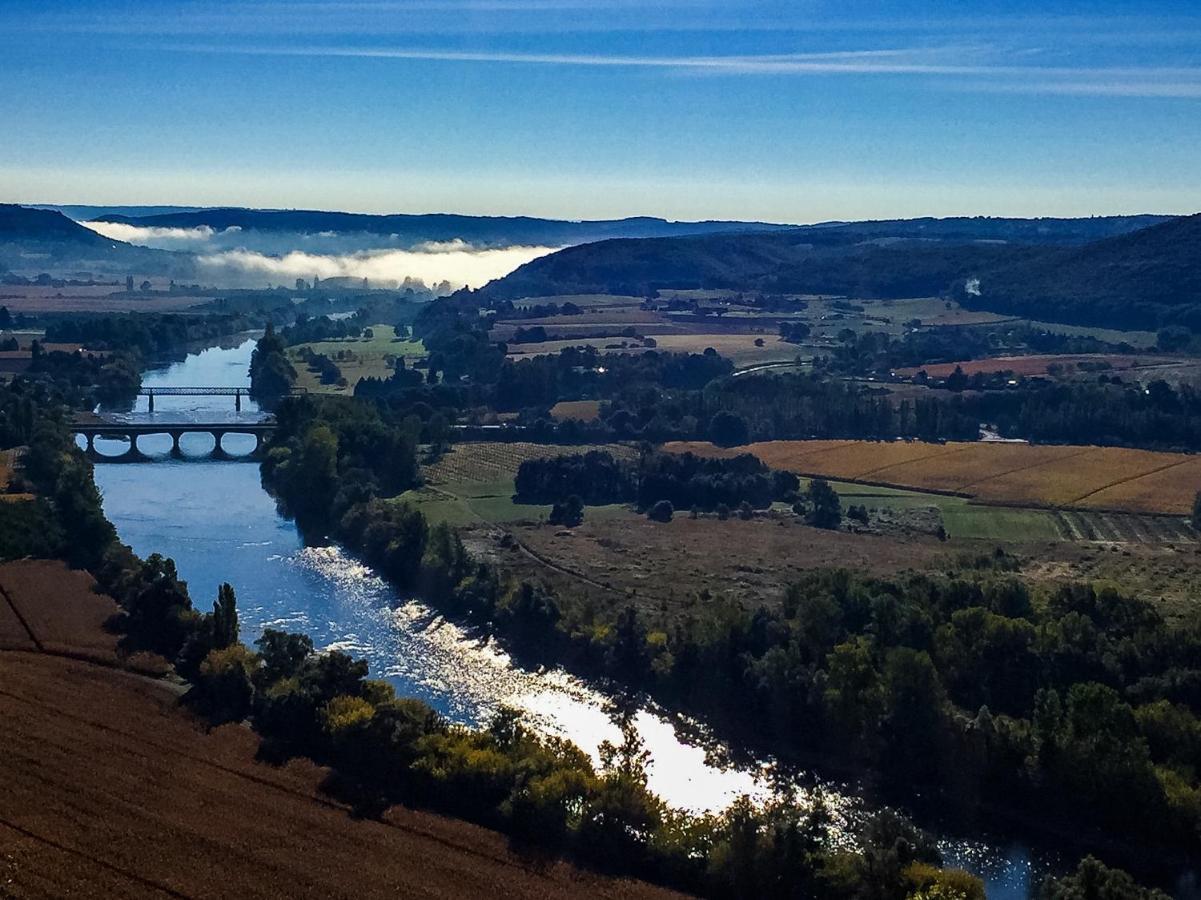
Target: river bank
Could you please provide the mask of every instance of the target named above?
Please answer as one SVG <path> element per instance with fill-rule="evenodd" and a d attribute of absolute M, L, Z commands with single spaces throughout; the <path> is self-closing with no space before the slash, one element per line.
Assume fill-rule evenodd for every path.
<path fill-rule="evenodd" d="M 376 574 L 335 547 L 305 547 L 293 524 L 279 515 L 272 500 L 260 487 L 256 465 L 191 460 L 164 461 L 142 466 L 97 466 L 96 479 L 105 495 L 105 510 L 124 540 L 143 556 L 155 551 L 173 557 L 197 604 L 206 608 L 222 580 L 237 585 L 245 639 L 250 642 L 267 626 L 309 633 L 319 648 L 342 648 L 370 661 L 372 675 L 389 680 L 401 695 L 418 696 L 453 721 L 478 725 L 501 703 L 523 710 L 543 731 L 571 739 L 595 758 L 599 742 L 620 737 L 607 712 L 609 696 L 559 670 L 523 671 L 491 639 L 438 615 L 427 606 L 396 594 Z M 702 748 L 678 738 L 671 722 L 649 706 L 639 710 L 634 720 L 653 757 L 648 772 L 651 788 L 676 807 L 694 810 L 719 810 L 741 794 L 762 798 L 770 793 L 769 773 L 760 765 L 727 770 L 711 764 Z M 946 837 L 939 844 L 949 864 L 963 866 L 985 878 L 989 896 L 1015 900 L 1029 897 L 1048 862 L 1022 844 Z M 147 384 L 244 385 L 251 342 L 236 347 L 203 351 L 165 369 L 146 372 Z M 228 398 L 162 398 L 155 415 L 236 416 Z M 840 816 L 861 814 L 864 803 L 849 785 L 806 779 L 817 785 Z M 258 417 L 257 408 L 247 404 L 240 416 Z M 135 419 L 149 415 L 143 408 L 127 414 Z"/>

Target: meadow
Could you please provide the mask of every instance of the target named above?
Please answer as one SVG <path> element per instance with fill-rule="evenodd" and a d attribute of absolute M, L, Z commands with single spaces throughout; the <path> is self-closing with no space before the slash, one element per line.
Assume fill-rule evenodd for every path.
<path fill-rule="evenodd" d="M 416 506 L 432 521 L 459 526 L 485 523 L 544 522 L 551 510 L 550 505 L 518 504 L 513 501 L 517 471 L 524 460 L 585 453 L 591 450 L 604 450 L 620 458 L 633 458 L 637 453 L 633 447 L 621 444 L 560 446 L 519 442 L 479 442 L 457 444 L 435 461 L 422 467 L 423 487 L 401 494 L 400 500 Z M 600 517 L 625 514 L 624 506 L 589 507 L 589 515 Z"/>
<path fill-rule="evenodd" d="M 409 362 L 426 356 L 422 342 L 409 340 L 406 335 L 398 335 L 393 325 L 370 325 L 371 337 L 347 338 L 296 345 L 288 348 L 288 356 L 298 375 L 297 386 L 314 392 L 340 394 L 352 394 L 356 383 L 363 377 L 388 378 L 393 372 L 396 358 L 403 357 Z M 322 384 L 317 374 L 310 372 L 301 357 L 303 347 L 315 354 L 324 354 L 334 361 L 342 372 L 346 385 Z"/>

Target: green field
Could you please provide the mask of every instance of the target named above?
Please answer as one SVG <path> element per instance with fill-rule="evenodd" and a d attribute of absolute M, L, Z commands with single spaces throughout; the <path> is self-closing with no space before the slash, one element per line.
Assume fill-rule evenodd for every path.
<path fill-rule="evenodd" d="M 393 358 L 402 356 L 411 361 L 426 356 L 422 341 L 412 341 L 403 335 L 398 338 L 395 328 L 389 325 L 372 325 L 370 338 L 350 338 L 316 342 L 288 347 L 288 355 L 298 374 L 297 386 L 317 393 L 351 394 L 358 380 L 366 377 L 387 378 L 393 373 Z M 335 361 L 347 382 L 346 386 L 321 384 L 318 376 L 308 370 L 300 357 L 302 348 L 307 348 L 314 353 L 325 354 Z M 338 355 L 342 354 L 347 358 L 339 359 Z"/>
<path fill-rule="evenodd" d="M 510 524 L 520 522 L 540 523 L 546 520 L 551 511 L 551 505 L 521 504 L 513 502 L 514 482 L 512 478 L 486 482 L 465 481 L 442 485 L 424 487 L 404 493 L 399 499 L 415 506 L 433 523 L 444 522 L 453 526 L 481 524 Z M 608 518 L 623 515 L 634 515 L 623 505 L 602 506 L 589 506 L 585 512 L 586 519 Z"/>
<path fill-rule="evenodd" d="M 839 495 L 844 507 L 851 505 L 863 505 L 870 509 L 894 510 L 933 507 L 940 511 L 945 529 L 952 539 L 975 539 L 1010 542 L 1048 540 L 1062 540 L 1063 536 L 1052 511 L 994 506 L 973 503 L 965 498 L 841 482 L 829 482 Z"/>

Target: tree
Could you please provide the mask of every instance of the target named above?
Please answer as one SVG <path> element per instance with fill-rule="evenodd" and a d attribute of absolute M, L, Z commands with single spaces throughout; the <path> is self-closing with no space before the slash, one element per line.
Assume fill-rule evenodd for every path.
<path fill-rule="evenodd" d="M 664 500 L 660 500 L 651 507 L 647 514 L 648 519 L 659 522 L 670 522 L 673 517 L 674 510 L 670 501 Z"/>
<path fill-rule="evenodd" d="M 584 516 L 584 504 L 578 495 L 573 494 L 561 503 L 556 502 L 553 506 L 548 520 L 549 524 L 560 525 L 571 528 L 582 524 Z"/>
<path fill-rule="evenodd" d="M 212 650 L 201 664 L 197 682 L 198 702 L 215 723 L 242 720 L 250 713 L 254 695 L 254 678 L 259 662 L 258 657 L 244 645 L 236 643 L 225 648 Z"/>
<path fill-rule="evenodd" d="M 810 483 L 808 493 L 809 509 L 807 520 L 813 526 L 825 529 L 836 529 L 840 525 L 842 516 L 841 505 L 838 495 L 825 480 L 815 478 Z"/>
<path fill-rule="evenodd" d="M 1048 879 L 1041 891 L 1041 900 L 1168 900 L 1168 895 L 1158 890 L 1143 887 L 1137 884 L 1130 875 L 1121 870 L 1107 867 L 1091 855 L 1081 860 L 1075 872 L 1069 876 Z"/>
<path fill-rule="evenodd" d="M 229 583 L 224 583 L 220 586 L 212 617 L 213 625 L 213 643 L 214 649 L 223 649 L 237 643 L 239 636 L 239 622 L 235 595 L 233 587 Z"/>
<path fill-rule="evenodd" d="M 291 678 L 299 672 L 301 668 L 314 652 L 314 646 L 310 637 L 302 634 L 292 634 L 275 629 L 267 628 L 256 642 L 262 664 L 259 674 L 264 685 Z"/>
<path fill-rule="evenodd" d="M 719 446 L 728 447 L 743 445 L 749 442 L 749 429 L 745 420 L 739 415 L 723 410 L 714 415 L 710 422 L 708 432 L 710 440 Z"/>
<path fill-rule="evenodd" d="M 962 392 L 967 386 L 968 379 L 961 366 L 957 365 L 951 375 L 947 377 L 945 384 L 948 389 L 955 392 Z"/>

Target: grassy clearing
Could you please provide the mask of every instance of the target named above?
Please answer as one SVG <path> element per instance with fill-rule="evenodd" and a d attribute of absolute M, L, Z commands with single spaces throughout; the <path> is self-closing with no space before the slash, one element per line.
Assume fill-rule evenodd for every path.
<path fill-rule="evenodd" d="M 1051 333 L 1094 338 L 1111 343 L 1127 343 L 1139 349 L 1149 349 L 1157 346 L 1158 336 L 1154 331 L 1131 331 L 1060 324 L 1028 320 L 1028 324 L 1041 328 Z"/>
<path fill-rule="evenodd" d="M 1052 511 L 991 506 L 973 503 L 964 498 L 936 494 L 868 486 L 844 482 L 830 482 L 845 505 L 865 505 L 868 509 L 901 510 L 934 507 L 940 512 L 944 527 L 951 538 L 1008 542 L 1019 542 L 1062 539 L 1063 535 Z"/>
<path fill-rule="evenodd" d="M 369 329 L 373 335 L 369 338 L 352 338 L 315 342 L 288 348 L 288 355 L 298 374 L 298 386 L 317 393 L 351 394 L 359 380 L 366 377 L 387 378 L 392 374 L 396 357 L 412 360 L 425 357 L 423 342 L 409 340 L 403 336 L 398 336 L 392 325 L 373 325 Z M 317 375 L 309 371 L 301 359 L 302 347 L 315 353 L 327 355 L 337 363 L 347 382 L 346 386 L 322 384 Z"/>
<path fill-rule="evenodd" d="M 543 523 L 552 509 L 549 505 L 513 503 L 514 481 L 520 463 L 526 460 L 584 453 L 596 449 L 605 450 L 619 457 L 633 457 L 637 450 L 625 445 L 551 445 L 522 442 L 479 442 L 458 444 L 436 462 L 423 468 L 422 474 L 427 486 L 402 495 L 400 499 L 418 506 L 431 520 L 461 526 L 483 523 L 498 524 L 521 522 Z M 588 517 L 604 518 L 629 514 L 623 506 L 588 507 Z"/>

